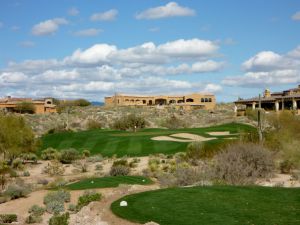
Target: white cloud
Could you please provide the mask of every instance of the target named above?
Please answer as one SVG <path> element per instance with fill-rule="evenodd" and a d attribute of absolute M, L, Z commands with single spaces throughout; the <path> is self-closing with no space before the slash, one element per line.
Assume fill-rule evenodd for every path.
<path fill-rule="evenodd" d="M 244 86 L 248 87 L 267 86 L 282 84 L 296 84 L 300 82 L 300 47 L 298 47 L 286 54 L 280 54 L 270 51 L 265 51 L 261 52 L 250 58 L 250 59 L 243 63 L 243 67 L 247 72 L 243 75 L 234 76 L 226 77 L 222 82 L 223 84 L 231 86 Z"/>
<path fill-rule="evenodd" d="M 79 10 L 75 7 L 71 7 L 68 11 L 68 14 L 71 16 L 77 16 L 79 14 Z"/>
<path fill-rule="evenodd" d="M 115 20 L 118 14 L 118 11 L 116 9 L 112 9 L 105 12 L 101 12 L 97 13 L 94 14 L 90 17 L 91 21 L 110 21 Z"/>
<path fill-rule="evenodd" d="M 84 97 L 93 100 L 101 100 L 102 96 L 114 94 L 114 92 L 135 93 L 139 94 L 186 93 L 205 91 L 205 92 L 212 91 L 216 92 L 221 90 L 219 86 L 215 84 L 209 84 L 202 81 L 191 81 L 176 79 L 175 76 L 189 76 L 204 73 L 214 72 L 223 68 L 224 62 L 213 60 L 217 55 L 218 45 L 214 42 L 197 39 L 183 40 L 184 39 L 167 42 L 157 45 L 152 42 L 148 42 L 143 44 L 127 48 L 119 49 L 116 46 L 104 43 L 94 45 L 86 49 L 78 49 L 68 56 L 61 59 L 52 59 L 26 60 L 20 63 L 10 62 L 6 68 L 0 71 L 0 95 L 7 95 L 8 93 L 31 96 L 52 96 L 62 98 Z"/>
<path fill-rule="evenodd" d="M 280 62 L 282 61 L 282 57 L 278 54 L 275 53 L 271 51 L 264 51 L 259 53 L 245 62 L 243 64 L 243 68 L 248 71 L 253 71 L 253 70 L 257 71 L 261 71 L 271 69 L 271 70 L 280 66 L 279 63 Z"/>
<path fill-rule="evenodd" d="M 116 51 L 117 50 L 116 46 L 105 44 L 97 44 L 83 51 L 81 49 L 77 49 L 72 55 L 71 57 L 67 57 L 64 62 L 70 63 L 89 64 L 96 64 L 107 63 L 109 54 Z"/>
<path fill-rule="evenodd" d="M 66 19 L 62 18 L 55 18 L 53 19 L 47 20 L 39 23 L 33 26 L 32 30 L 32 34 L 36 36 L 41 36 L 46 35 L 53 34 L 58 30 L 60 25 L 64 25 L 68 24 L 68 21 Z"/>
<path fill-rule="evenodd" d="M 24 47 L 25 48 L 30 48 L 35 46 L 35 43 L 31 41 L 22 41 L 24 42 L 20 42 L 20 46 Z"/>
<path fill-rule="evenodd" d="M 89 37 L 91 36 L 95 36 L 99 35 L 100 31 L 101 33 L 102 31 L 101 29 L 91 28 L 90 29 L 80 30 L 74 33 L 75 36 L 85 36 Z"/>
<path fill-rule="evenodd" d="M 300 20 L 300 11 L 299 11 L 295 13 L 292 17 L 293 20 Z"/>
<path fill-rule="evenodd" d="M 148 9 L 142 12 L 137 14 L 136 17 L 138 19 L 158 19 L 170 17 L 176 17 L 189 16 L 193 16 L 196 14 L 194 10 L 187 7 L 180 6 L 180 5 L 175 2 L 170 2 L 166 4 L 166 5 Z"/>

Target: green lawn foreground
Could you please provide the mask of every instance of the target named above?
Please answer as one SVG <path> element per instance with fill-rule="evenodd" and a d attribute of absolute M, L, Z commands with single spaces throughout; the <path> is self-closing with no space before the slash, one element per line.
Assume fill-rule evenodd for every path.
<path fill-rule="evenodd" d="M 113 176 L 111 177 L 92 178 L 84 179 L 82 180 L 65 186 L 65 188 L 69 189 L 70 190 L 82 190 L 91 189 L 104 188 L 117 187 L 121 184 L 131 184 L 148 185 L 153 183 L 151 179 L 145 177 L 139 176 Z"/>
<path fill-rule="evenodd" d="M 120 217 L 134 222 L 145 223 L 151 221 L 157 222 L 161 225 L 221 225 L 294 225 L 300 224 L 300 188 L 281 188 L 259 187 L 245 187 L 223 186 L 211 186 L 209 187 L 200 187 L 178 188 L 164 189 L 140 193 L 126 196 L 112 203 L 111 208 L 113 213 Z M 129 202 L 127 207 L 119 207 L 122 200 Z"/>
<path fill-rule="evenodd" d="M 126 156 L 145 156 L 158 153 L 171 154 L 185 150 L 188 143 L 184 142 L 158 141 L 151 140 L 152 137 L 169 135 L 182 132 L 196 134 L 206 137 L 213 137 L 207 134 L 207 132 L 220 131 L 230 131 L 231 134 L 236 134 L 240 132 L 248 132 L 256 128 L 254 128 L 248 125 L 235 123 L 226 124 L 217 126 L 200 128 L 191 128 L 174 130 L 162 129 L 143 129 L 137 132 L 109 130 L 93 130 L 77 132 L 67 132 L 44 135 L 41 139 L 43 144 L 39 152 L 44 149 L 51 147 L 58 149 L 58 150 L 68 148 L 74 148 L 80 151 L 85 149 L 90 150 L 91 154 L 101 154 L 110 157 L 114 155 L 118 157 Z M 211 145 L 229 141 L 225 139 L 231 136 L 216 136 L 217 139 L 208 141 Z M 232 135 L 232 137 L 236 137 L 236 135 Z"/>

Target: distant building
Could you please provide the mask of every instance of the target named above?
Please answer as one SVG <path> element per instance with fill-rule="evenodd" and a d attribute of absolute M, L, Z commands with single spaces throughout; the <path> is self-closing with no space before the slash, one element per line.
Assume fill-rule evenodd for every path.
<path fill-rule="evenodd" d="M 117 94 L 114 96 L 109 97 L 105 97 L 105 106 L 111 107 L 112 106 L 173 106 L 180 109 L 203 109 L 210 110 L 215 108 L 216 102 L 215 96 L 213 94 L 209 94 L 193 93 L 195 94 L 186 95 L 174 96 L 176 95 L 168 96 L 164 95 L 158 96 L 151 96 L 131 95 Z"/>
<path fill-rule="evenodd" d="M 257 97 L 252 98 L 248 99 L 241 99 L 237 101 L 233 102 L 235 103 L 235 111 L 239 110 L 239 107 L 243 106 L 241 110 L 249 108 L 253 109 L 253 110 L 259 107 L 259 103 L 261 103 L 261 108 L 265 109 L 267 111 L 293 110 L 296 110 L 299 114 L 300 112 L 300 85 L 297 86 L 299 87 L 292 89 L 287 90 L 280 92 L 276 92 L 270 93 L 272 92 L 268 89 L 265 90 L 263 95 L 261 98 Z"/>
<path fill-rule="evenodd" d="M 17 112 L 17 110 L 16 110 L 19 104 L 25 102 L 32 103 L 34 107 L 34 113 L 37 114 L 51 113 L 55 113 L 57 112 L 56 105 L 53 104 L 53 100 L 52 98 L 48 98 L 44 99 L 34 100 L 30 98 L 15 98 L 8 96 L 7 97 L 0 99 L 0 109 L 2 109 L 9 112 Z"/>

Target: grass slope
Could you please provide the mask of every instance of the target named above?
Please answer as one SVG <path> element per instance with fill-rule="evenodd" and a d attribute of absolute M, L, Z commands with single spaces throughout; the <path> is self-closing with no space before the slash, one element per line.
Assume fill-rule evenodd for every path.
<path fill-rule="evenodd" d="M 152 181 L 148 178 L 147 178 L 140 176 L 113 176 L 115 177 L 111 177 L 91 178 L 82 180 L 78 182 L 67 185 L 66 188 L 72 190 L 78 190 L 93 189 L 100 188 L 117 187 L 121 184 L 136 184 L 145 185 L 152 184 Z"/>
<path fill-rule="evenodd" d="M 159 129 L 144 129 L 135 133 L 133 132 L 109 130 L 94 130 L 78 132 L 68 132 L 52 134 L 49 134 L 42 137 L 42 141 L 43 145 L 41 149 L 45 149 L 51 147 L 58 149 L 70 148 L 74 148 L 81 151 L 87 149 L 91 151 L 91 154 L 96 154 L 100 153 L 104 156 L 113 156 L 115 153 L 119 158 L 125 155 L 130 156 L 144 156 L 158 153 L 171 154 L 185 150 L 188 143 L 167 141 L 154 141 L 150 139 L 153 137 L 184 132 L 201 135 L 207 137 L 212 137 L 206 133 L 208 132 L 217 131 L 229 131 L 233 134 L 243 131 L 249 131 L 254 129 L 253 127 L 242 124 L 232 123 L 212 127 L 200 128 L 193 128 L 173 130 Z M 225 141 L 225 137 L 219 136 L 216 140 L 207 141 L 212 144 L 217 144 Z"/>
<path fill-rule="evenodd" d="M 165 189 L 141 193 L 127 196 L 113 203 L 111 206 L 112 211 L 118 216 L 134 222 L 145 223 L 151 221 L 157 222 L 161 225 L 199 225 L 197 224 L 208 225 L 214 224 L 231 225 L 251 224 L 260 225 L 293 225 L 300 224 L 300 189 L 275 188 L 257 187 L 211 186 L 213 187 L 202 187 L 180 188 Z M 119 203 L 124 200 L 128 202 L 128 207 L 120 207 Z"/>

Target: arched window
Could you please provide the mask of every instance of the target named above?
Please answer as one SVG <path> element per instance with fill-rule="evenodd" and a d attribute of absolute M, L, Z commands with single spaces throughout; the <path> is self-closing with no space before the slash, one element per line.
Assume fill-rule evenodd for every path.
<path fill-rule="evenodd" d="M 201 102 L 205 102 L 204 98 L 201 98 Z"/>
<path fill-rule="evenodd" d="M 190 98 L 189 98 L 185 101 L 188 102 L 194 102 L 194 99 Z"/>
<path fill-rule="evenodd" d="M 205 102 L 208 102 L 208 98 L 205 98 Z"/>
<path fill-rule="evenodd" d="M 176 102 L 176 100 L 171 100 L 170 99 L 169 104 L 175 104 Z"/>
<path fill-rule="evenodd" d="M 210 102 L 212 102 L 212 99 L 210 98 L 207 100 Z"/>

